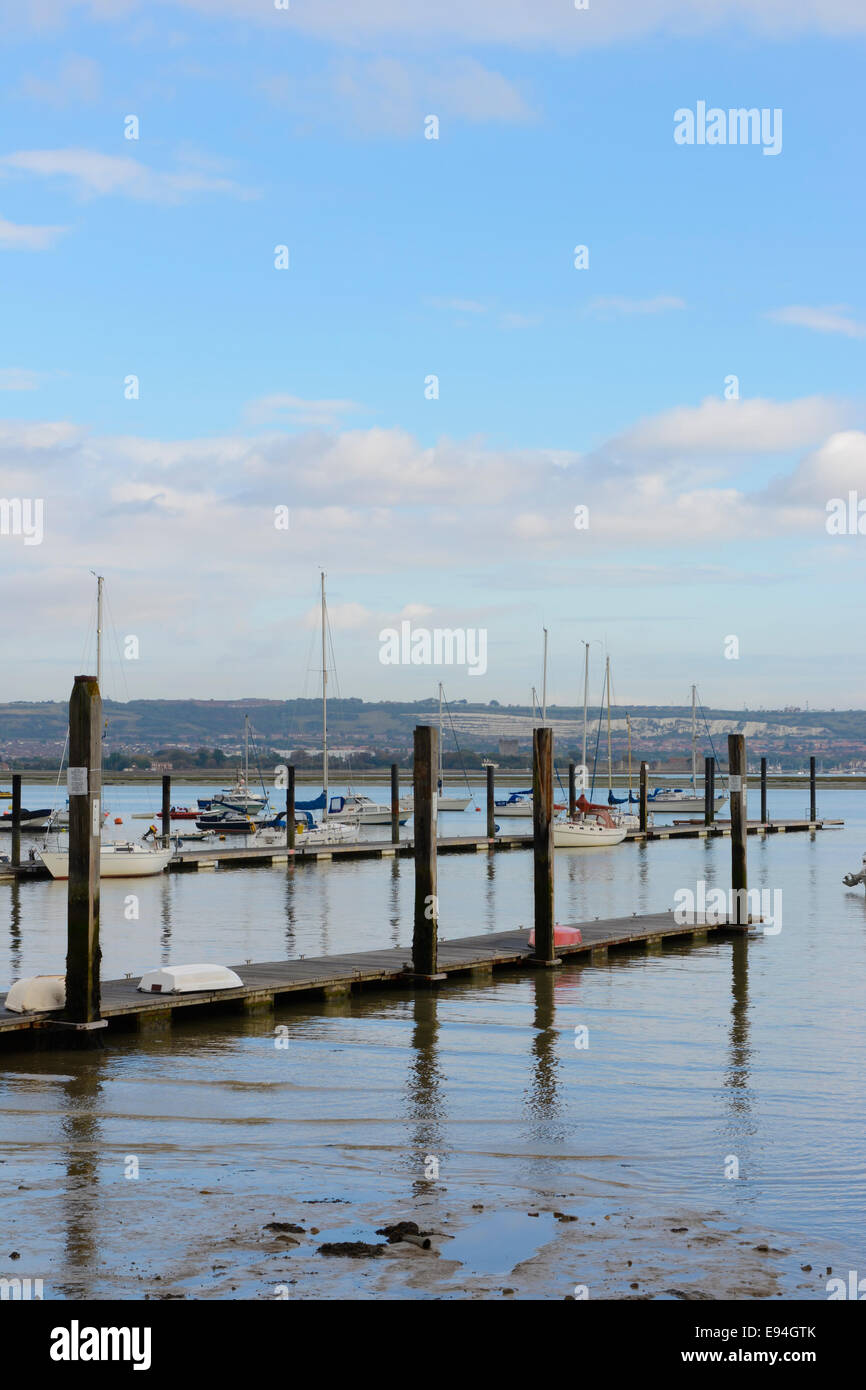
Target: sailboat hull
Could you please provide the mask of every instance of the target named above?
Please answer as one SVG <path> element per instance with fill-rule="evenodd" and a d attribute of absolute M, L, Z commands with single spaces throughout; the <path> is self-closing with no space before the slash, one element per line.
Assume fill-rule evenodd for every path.
<path fill-rule="evenodd" d="M 703 811 L 705 807 L 704 797 L 688 794 L 677 796 L 672 793 L 655 798 L 648 798 L 647 805 L 649 811 L 665 813 L 674 813 L 682 811 Z M 728 798 L 722 794 L 714 798 L 714 808 L 718 811 Z"/>
<path fill-rule="evenodd" d="M 554 821 L 554 847 L 589 847 L 612 846 L 620 843 L 626 838 L 627 828 L 617 826 L 611 827 L 592 821 L 566 821 Z"/>
<path fill-rule="evenodd" d="M 140 877 L 157 875 L 165 869 L 173 854 L 173 849 L 153 850 L 138 847 L 128 850 L 117 850 L 103 846 L 100 856 L 100 878 Z M 39 852 L 39 857 L 54 879 L 64 880 L 69 878 L 69 852 L 44 850 Z"/>

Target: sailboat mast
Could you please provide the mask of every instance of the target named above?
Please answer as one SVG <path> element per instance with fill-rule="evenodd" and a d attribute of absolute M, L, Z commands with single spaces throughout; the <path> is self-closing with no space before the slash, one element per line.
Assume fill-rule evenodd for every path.
<path fill-rule="evenodd" d="M 611 701 L 610 678 L 610 660 L 608 655 L 606 661 L 607 710 L 607 731 L 608 753 L 609 793 L 612 792 L 612 760 L 611 737 Z"/>
<path fill-rule="evenodd" d="M 542 705 L 542 725 L 546 724 L 547 684 L 547 663 L 548 641 L 548 631 L 546 627 L 543 629 L 544 639 L 543 670 Z"/>
<path fill-rule="evenodd" d="M 102 647 L 103 621 L 103 590 L 104 580 L 102 576 L 96 575 L 97 579 L 97 624 L 96 633 L 97 655 L 97 681 L 101 694 L 102 688 L 102 672 L 103 668 Z"/>
<path fill-rule="evenodd" d="M 696 724 L 696 688 L 694 683 L 691 688 L 692 710 L 692 777 L 693 789 L 696 793 L 696 741 L 697 737 Z"/>
<path fill-rule="evenodd" d="M 323 790 L 325 801 L 325 805 L 323 809 L 323 820 L 327 819 L 328 801 L 328 756 L 327 733 L 327 671 L 326 648 L 326 624 L 325 572 L 321 571 L 321 633 L 322 655 L 322 719 L 323 741 Z"/>
<path fill-rule="evenodd" d="M 441 796 L 443 788 L 443 761 L 442 746 L 443 726 L 442 721 L 443 699 L 443 686 L 440 681 L 438 688 L 439 702 L 439 713 L 438 726 L 439 730 L 438 749 L 437 786 L 438 794 Z"/>
<path fill-rule="evenodd" d="M 583 732 L 582 755 L 582 766 L 586 770 L 587 740 L 587 709 L 588 687 L 589 657 L 589 642 L 585 642 L 585 667 L 584 688 L 583 711 Z M 584 770 L 584 779 L 586 774 Z"/>
<path fill-rule="evenodd" d="M 629 804 L 631 804 L 632 792 L 632 771 L 631 748 L 631 737 L 630 714 L 626 714 L 628 737 L 628 775 L 629 797 Z"/>

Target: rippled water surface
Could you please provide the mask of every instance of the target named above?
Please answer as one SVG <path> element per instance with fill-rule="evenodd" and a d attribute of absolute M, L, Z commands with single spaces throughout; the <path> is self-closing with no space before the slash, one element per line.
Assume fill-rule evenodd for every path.
<path fill-rule="evenodd" d="M 336 1001 L 280 1004 L 274 1014 L 213 1016 L 149 1036 L 113 1035 L 102 1051 L 6 1054 L 0 1086 L 4 1228 L 0 1273 L 43 1278 L 47 1296 L 274 1296 L 489 1296 L 507 1286 L 518 1296 L 566 1297 L 577 1284 L 599 1297 L 666 1296 L 696 1287 L 713 1296 L 825 1296 L 825 1270 L 866 1269 L 863 1244 L 866 913 L 863 890 L 841 885 L 866 848 L 862 791 L 823 793 L 818 811 L 845 819 L 844 829 L 749 840 L 750 883 L 783 891 L 783 924 L 778 935 L 613 954 L 607 964 L 449 982 L 434 995 L 383 989 Z M 102 884 L 103 973 L 110 978 L 166 962 L 264 960 L 406 943 L 411 939 L 412 862 L 375 861 L 222 871 Z M 677 888 L 729 882 L 729 840 L 694 840 L 556 853 L 557 920 L 574 921 L 669 908 Z M 531 855 L 517 851 L 440 858 L 441 931 L 445 937 L 496 931 L 531 921 Z M 0 884 L 3 987 L 20 975 L 64 969 L 66 884 Z M 381 1241 L 376 1226 L 408 1217 L 434 1233 L 434 1251 L 390 1245 L 377 1260 L 328 1259 L 314 1252 L 323 1239 Z M 153 808 L 153 791 L 111 787 L 105 793 L 114 814 Z M 771 792 L 771 813 L 801 817 L 807 790 Z M 264 1230 L 275 1219 L 302 1225 L 293 1245 Z M 139 920 L 124 916 L 130 890 L 139 897 Z M 588 1047 L 575 1047 L 576 1027 L 588 1028 Z M 470 811 L 442 833 L 483 818 Z"/>

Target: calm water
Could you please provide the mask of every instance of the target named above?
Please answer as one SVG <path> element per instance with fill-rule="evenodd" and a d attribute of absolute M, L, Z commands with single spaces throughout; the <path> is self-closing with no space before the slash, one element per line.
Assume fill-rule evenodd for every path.
<path fill-rule="evenodd" d="M 273 1016 L 212 1018 L 145 1039 L 117 1037 L 100 1053 L 23 1053 L 4 1058 L 0 1108 L 5 1248 L 0 1248 L 0 1273 L 44 1278 L 46 1296 L 274 1296 L 451 1296 L 513 1288 L 517 1297 L 564 1297 L 579 1282 L 600 1298 L 699 1287 L 713 1296 L 825 1296 L 825 1269 L 866 1271 L 863 1236 L 866 911 L 863 888 L 847 890 L 840 881 L 866 850 L 866 793 L 835 791 L 820 796 L 819 812 L 846 820 L 844 830 L 749 840 L 751 884 L 783 891 L 783 927 L 774 937 L 617 954 L 608 965 L 450 983 L 434 996 L 382 990 L 339 1002 L 280 1006 Z M 104 975 L 117 976 L 167 962 L 261 960 L 404 943 L 411 937 L 412 863 L 388 860 L 170 876 L 102 885 Z M 557 920 L 573 921 L 670 908 L 677 888 L 728 883 L 729 841 L 689 841 L 556 853 Z M 443 856 L 439 868 L 441 931 L 447 937 L 500 929 L 531 921 L 531 857 L 516 850 L 491 856 Z M 4 951 L 0 981 L 63 969 L 66 884 L 0 885 Z M 329 1260 L 314 1253 L 320 1239 L 376 1239 L 375 1225 L 405 1217 L 438 1233 L 438 1256 L 397 1245 L 376 1261 Z M 113 815 L 155 807 L 152 790 L 108 788 Z M 771 812 L 801 817 L 808 789 L 771 792 Z M 274 1217 L 305 1226 L 294 1248 L 261 1233 Z M 139 920 L 123 915 L 130 890 L 139 897 Z M 575 1048 L 576 1026 L 588 1027 L 589 1047 Z M 733 1157 L 741 1177 L 724 1177 Z"/>

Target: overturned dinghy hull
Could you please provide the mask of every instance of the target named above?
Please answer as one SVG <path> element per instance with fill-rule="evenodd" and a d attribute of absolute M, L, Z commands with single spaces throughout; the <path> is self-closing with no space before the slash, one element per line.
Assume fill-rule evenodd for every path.
<path fill-rule="evenodd" d="M 10 1011 L 18 1013 L 47 1012 L 62 1010 L 65 1006 L 66 1000 L 65 975 L 43 975 L 20 979 L 13 984 L 6 997 L 5 1008 Z"/>
<path fill-rule="evenodd" d="M 212 992 L 243 987 L 243 982 L 237 974 L 226 966 L 206 963 L 157 968 L 144 974 L 138 986 L 140 993 L 178 994 L 196 992 Z"/>

